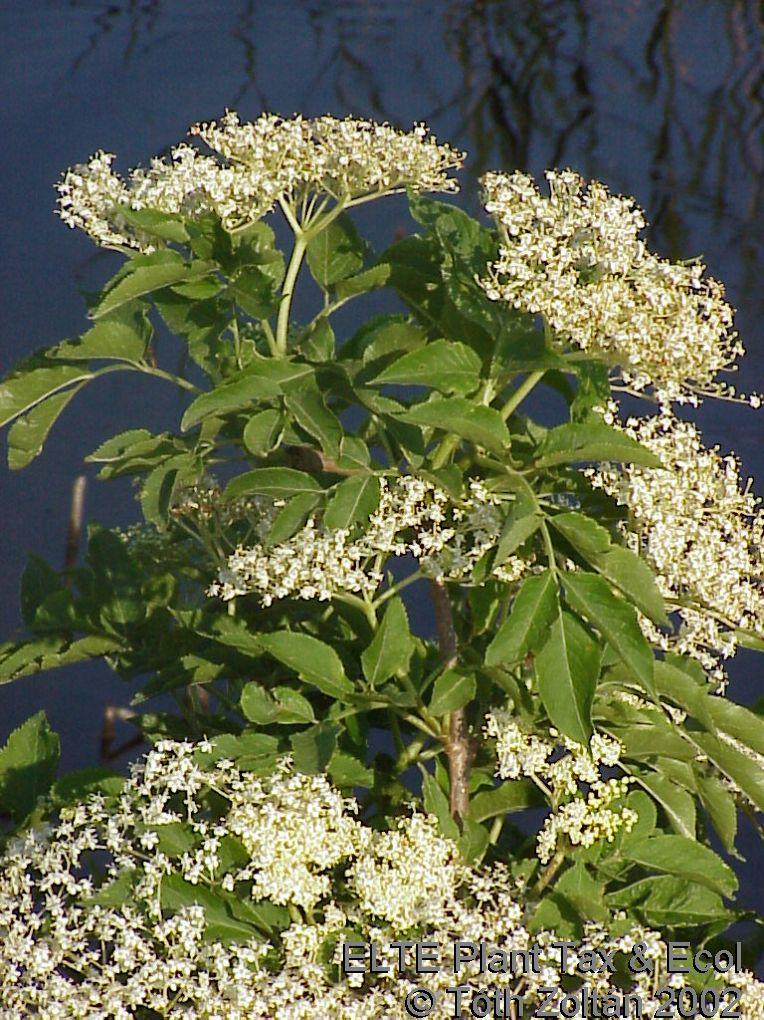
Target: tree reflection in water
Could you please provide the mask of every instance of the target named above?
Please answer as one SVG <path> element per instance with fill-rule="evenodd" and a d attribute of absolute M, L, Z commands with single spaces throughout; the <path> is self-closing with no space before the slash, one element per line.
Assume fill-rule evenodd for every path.
<path fill-rule="evenodd" d="M 275 17 L 287 20 L 302 45 L 276 71 L 303 81 L 307 106 L 317 94 L 334 96 L 335 110 L 400 120 L 400 111 L 390 97 L 390 78 L 402 72 L 412 97 L 421 97 L 420 115 L 470 152 L 469 171 L 478 175 L 488 166 L 539 170 L 543 167 L 571 165 L 586 175 L 604 177 L 611 186 L 636 195 L 651 217 L 654 243 L 673 256 L 707 249 L 710 235 L 726 263 L 725 278 L 737 278 L 738 302 L 745 300 L 753 314 L 764 309 L 756 267 L 761 258 L 763 24 L 756 0 L 623 0 L 429 0 L 412 5 L 399 0 L 247 0 L 240 4 L 202 5 L 145 0 L 100 3 L 72 0 L 71 7 L 93 11 L 91 38 L 70 69 L 75 73 L 109 35 L 123 33 L 123 61 L 134 62 L 143 50 L 168 43 L 188 29 L 189 17 L 207 33 L 228 35 L 232 46 L 231 77 L 237 83 L 220 102 L 279 110 L 283 82 L 263 53 L 271 42 L 263 26 Z"/>

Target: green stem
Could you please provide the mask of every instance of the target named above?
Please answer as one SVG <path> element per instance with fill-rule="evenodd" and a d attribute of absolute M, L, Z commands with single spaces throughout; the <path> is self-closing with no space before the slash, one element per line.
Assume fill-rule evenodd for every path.
<path fill-rule="evenodd" d="M 545 375 L 546 370 L 540 370 L 529 374 L 525 380 L 510 396 L 502 407 L 500 412 L 505 421 Z"/>
<path fill-rule="evenodd" d="M 269 350 L 272 356 L 277 356 L 278 347 L 277 347 L 274 333 L 270 323 L 266 318 L 260 321 L 260 322 L 268 344 Z"/>
<path fill-rule="evenodd" d="M 429 724 L 413 713 L 410 713 L 403 716 L 404 720 L 430 737 L 442 743 L 442 735 L 435 724 Z"/>
<path fill-rule="evenodd" d="M 386 434 L 384 426 L 375 416 L 376 434 L 388 458 L 388 468 L 395 469 L 398 462 L 395 457 L 394 452 Z"/>
<path fill-rule="evenodd" d="M 541 874 L 534 891 L 538 897 L 554 878 L 565 860 L 566 856 L 566 852 L 563 848 L 559 848 L 552 859 L 544 869 Z"/>
<path fill-rule="evenodd" d="M 405 745 L 402 736 L 398 719 L 394 709 L 390 708 L 387 713 L 398 759 L 402 757 L 405 752 Z"/>
<path fill-rule="evenodd" d="M 275 340 L 277 356 L 284 357 L 287 352 L 287 342 L 291 305 L 296 282 L 307 247 L 307 240 L 305 235 L 298 226 L 298 231 L 295 236 L 295 242 L 284 281 L 278 314 Z"/>
<path fill-rule="evenodd" d="M 334 598 L 358 609 L 364 614 L 373 632 L 377 631 L 378 623 L 374 604 L 350 593 L 335 593 Z"/>
<path fill-rule="evenodd" d="M 462 438 L 452 433 L 445 436 L 435 452 L 431 462 L 432 468 L 436 470 L 444 466 L 444 465 Z"/>
<path fill-rule="evenodd" d="M 157 368 L 137 362 L 131 362 L 129 366 L 143 373 L 157 377 L 173 383 L 191 392 L 196 393 L 200 392 L 199 388 L 189 381 L 181 377 Z"/>
<path fill-rule="evenodd" d="M 545 521 L 542 521 L 540 528 L 543 536 L 546 552 L 550 570 L 556 575 L 559 573 L 555 557 L 555 552 L 550 533 Z"/>
<path fill-rule="evenodd" d="M 423 736 L 419 736 L 414 738 L 402 751 L 397 758 L 395 765 L 396 772 L 400 775 L 418 758 L 420 753 L 427 742 L 427 738 Z"/>
<path fill-rule="evenodd" d="M 417 570 L 397 583 L 388 588 L 377 598 L 372 603 L 376 610 L 389 599 L 399 593 L 411 584 L 423 578 L 423 575 Z"/>
<path fill-rule="evenodd" d="M 238 370 L 242 368 L 241 349 L 241 341 L 238 324 L 238 320 L 234 309 L 232 316 L 231 323 L 231 327 L 234 343 L 234 349 L 236 362 Z"/>
<path fill-rule="evenodd" d="M 291 304 L 297 279 L 309 242 L 341 214 L 345 205 L 344 200 L 339 202 L 324 215 L 325 203 L 320 203 L 317 209 L 313 201 L 305 211 L 305 218 L 302 224 L 298 222 L 291 207 L 287 201 L 281 199 L 280 206 L 295 236 L 295 243 L 283 283 L 281 301 L 278 313 L 275 337 L 276 356 L 282 357 L 286 355 Z"/>
<path fill-rule="evenodd" d="M 299 234 L 301 229 L 299 224 L 294 215 L 290 205 L 285 199 L 279 199 L 279 205 L 292 230 L 295 234 Z"/>
<path fill-rule="evenodd" d="M 489 842 L 492 846 L 497 842 L 503 825 L 504 819 L 504 815 L 498 815 L 492 824 L 489 836 Z"/>

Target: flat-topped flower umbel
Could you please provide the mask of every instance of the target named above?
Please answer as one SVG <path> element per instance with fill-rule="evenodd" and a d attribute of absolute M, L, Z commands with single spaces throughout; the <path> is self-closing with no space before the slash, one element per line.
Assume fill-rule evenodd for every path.
<path fill-rule="evenodd" d="M 134 168 L 125 181 L 111 167 L 116 156 L 99 151 L 88 162 L 67 170 L 59 185 L 59 214 L 67 225 L 85 230 L 99 245 L 152 251 L 157 240 L 142 230 L 130 214 L 145 210 L 188 217 L 214 212 L 229 229 L 240 228 L 259 219 L 281 202 L 308 205 L 328 196 L 348 207 L 401 190 L 454 192 L 458 185 L 448 172 L 461 166 L 464 155 L 449 146 L 436 143 L 422 124 L 408 132 L 367 120 L 326 116 L 310 120 L 298 116 L 287 119 L 265 113 L 252 123 L 241 122 L 236 114 L 230 111 L 218 122 L 194 125 L 190 131 L 217 153 L 212 157 L 185 143 L 172 148 L 169 159 L 153 158 L 148 169 Z"/>

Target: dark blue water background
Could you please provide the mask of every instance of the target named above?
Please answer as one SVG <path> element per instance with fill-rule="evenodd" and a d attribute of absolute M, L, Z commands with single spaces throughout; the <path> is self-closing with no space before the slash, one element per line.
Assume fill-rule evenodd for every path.
<path fill-rule="evenodd" d="M 570 166 L 636 198 L 647 211 L 653 246 L 676 259 L 703 254 L 713 274 L 726 282 L 748 352 L 743 372 L 746 387 L 764 389 L 762 254 L 762 29 L 757 4 L 743 0 L 434 2 L 295 0 L 75 0 L 0 2 L 2 81 L 0 192 L 2 203 L 0 376 L 32 349 L 80 334 L 87 325 L 78 289 L 98 287 L 117 268 L 117 258 L 63 227 L 53 213 L 53 185 L 62 170 L 100 148 L 117 153 L 123 170 L 178 142 L 193 121 L 217 117 L 229 105 L 249 119 L 261 111 L 350 114 L 388 119 L 405 127 L 424 118 L 438 135 L 469 151 L 463 187 L 475 210 L 475 178 L 482 170 Z M 27 554 L 32 550 L 58 565 L 63 557 L 70 488 L 85 456 L 104 438 L 129 426 L 174 427 L 180 399 L 172 387 L 146 380 L 137 385 L 118 375 L 99 382 L 70 406 L 40 459 L 19 475 L 0 469 L 1 639 L 18 629 L 17 591 Z M 131 692 L 102 665 L 76 666 L 0 688 L 0 739 L 42 705 L 62 737 L 65 768 L 94 763 L 105 705 L 129 703 Z M 707 443 L 734 449 L 763 487 L 762 415 L 727 404 L 710 404 L 699 413 Z M 139 517 L 130 485 L 92 483 L 88 486 L 87 515 L 104 523 L 126 525 Z M 398 226 L 408 227 L 404 206 L 394 201 L 366 210 L 364 224 L 378 248 L 390 243 Z M 761 667 L 751 653 L 741 653 L 730 668 L 733 697 L 749 703 L 762 695 Z M 754 868 L 757 843 L 749 838 L 744 896 L 764 907 L 764 897 Z M 412 607 L 421 628 L 430 625 L 425 605 Z M 356 324 L 352 314 L 343 320 L 348 331 Z"/>

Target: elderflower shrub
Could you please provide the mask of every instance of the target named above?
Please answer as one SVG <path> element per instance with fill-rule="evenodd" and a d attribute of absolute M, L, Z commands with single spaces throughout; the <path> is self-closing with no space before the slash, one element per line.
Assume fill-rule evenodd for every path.
<path fill-rule="evenodd" d="M 176 388 L 184 403 L 163 402 L 163 432 L 134 427 L 102 441 L 88 458 L 103 480 L 133 478 L 142 520 L 122 531 L 91 525 L 79 558 L 63 573 L 32 557 L 22 584 L 23 632 L 0 647 L 0 683 L 98 658 L 131 685 L 132 704 L 108 718 L 102 746 L 109 752 L 115 715 L 154 747 L 119 793 L 117 777 L 91 773 L 55 781 L 59 741 L 39 712 L 0 747 L 0 813 L 14 830 L 0 882 L 1 986 L 13 1015 L 261 1017 L 401 1016 L 401 976 L 338 979 L 336 945 L 344 937 L 467 937 L 524 949 L 531 938 L 642 939 L 660 956 L 660 936 L 709 941 L 742 915 L 734 869 L 739 816 L 764 812 L 764 743 L 760 715 L 726 697 L 721 665 L 739 645 L 762 649 L 760 511 L 736 461 L 704 448 L 694 427 L 672 417 L 667 405 L 733 395 L 718 379 L 742 353 L 720 285 L 706 278 L 700 262 L 672 264 L 649 252 L 635 203 L 567 171 L 550 171 L 548 198 L 524 173 L 486 177 L 487 223 L 424 192 L 453 192 L 462 155 L 416 126 L 411 132 L 356 119 L 261 116 L 248 125 L 231 114 L 191 129 L 195 140 L 121 179 L 104 152 L 66 174 L 58 189 L 61 218 L 125 256 L 116 274 L 89 303 L 90 327 L 79 337 L 36 352 L 0 384 L 0 425 L 8 425 L 10 468 L 29 465 L 67 404 L 107 373 Z M 405 190 L 412 219 L 411 232 L 375 253 L 354 224 L 355 207 Z M 383 287 L 398 307 L 351 328 L 340 310 Z M 662 407 L 658 416 L 619 422 L 612 396 L 623 388 Z M 535 390 L 556 395 L 543 425 L 527 414 L 526 398 Z M 740 975 L 751 1017 L 759 987 Z M 62 811 L 49 817 L 40 798 L 47 793 Z M 550 958 L 540 981 L 560 978 Z"/>
<path fill-rule="evenodd" d="M 59 819 L 13 838 L 0 858 L 0 1018 L 85 1016 L 96 1018 L 162 1017 L 201 1020 L 348 1018 L 405 1017 L 404 998 L 417 976 L 393 969 L 386 975 L 343 975 L 337 970 L 343 938 L 386 941 L 423 932 L 448 956 L 451 941 L 464 937 L 510 951 L 540 945 L 540 973 L 520 977 L 511 971 L 491 976 L 497 987 L 523 988 L 527 1003 L 539 1001 L 538 990 L 562 981 L 555 930 L 529 931 L 523 901 L 527 890 L 501 865 L 470 869 L 461 860 L 456 845 L 438 833 L 436 819 L 413 813 L 386 832 L 360 823 L 355 802 L 333 789 L 324 776 L 299 775 L 283 760 L 273 775 L 262 779 L 220 757 L 213 744 L 164 741 L 137 763 L 119 793 L 92 795 L 79 804 L 61 810 Z M 608 948 L 627 955 L 639 942 L 660 969 L 666 949 L 658 933 L 615 916 L 612 930 L 589 923 L 581 933 L 581 950 Z M 298 869 L 307 861 L 326 881 L 301 905 L 299 889 L 263 888 L 251 877 L 274 873 L 275 858 Z M 762 985 L 748 972 L 730 975 L 728 982 L 741 989 L 744 1020 L 760 1018 Z M 660 970 L 634 977 L 631 990 L 642 994 L 646 1018 L 655 1007 L 654 990 L 667 979 Z M 459 973 L 459 983 L 475 991 L 486 983 L 475 962 Z M 617 988 L 608 973 L 593 975 L 590 982 L 602 995 Z M 454 979 L 446 966 L 427 983 L 442 992 Z M 298 816 L 306 817 L 302 844 L 292 838 Z M 445 995 L 433 1016 L 451 1015 Z M 291 911 L 275 907 L 282 891 Z"/>
<path fill-rule="evenodd" d="M 696 402 L 699 395 L 723 393 L 716 380 L 720 372 L 729 370 L 744 351 L 732 327 L 733 310 L 724 299 L 724 288 L 715 280 L 705 277 L 703 263 L 674 264 L 651 253 L 639 235 L 646 222 L 631 198 L 611 195 L 599 181 L 586 183 L 576 173 L 567 171 L 546 173 L 550 196 L 542 196 L 531 177 L 523 173 L 489 174 L 483 179 L 487 211 L 497 219 L 501 237 L 499 255 L 483 284 L 489 297 L 530 313 L 542 315 L 552 331 L 562 339 L 620 369 L 625 385 L 638 393 L 652 388 L 660 402 Z"/>
<path fill-rule="evenodd" d="M 172 148 L 169 160 L 154 158 L 148 169 L 135 168 L 124 181 L 111 167 L 116 156 L 99 151 L 86 163 L 69 169 L 58 185 L 60 217 L 69 226 L 85 230 L 98 244 L 152 251 L 157 243 L 134 216 L 144 211 L 192 217 L 214 212 L 228 229 L 235 229 L 260 219 L 281 200 L 308 201 L 317 195 L 328 194 L 340 201 L 355 203 L 407 188 L 430 191 L 455 191 L 456 183 L 447 173 L 461 165 L 464 156 L 449 146 L 437 144 L 422 124 L 406 133 L 384 124 L 349 118 L 342 120 L 327 116 L 309 120 L 298 116 L 287 120 L 266 113 L 252 123 L 242 123 L 231 110 L 218 122 L 194 125 L 190 131 L 218 154 L 211 157 L 185 143 Z"/>
<path fill-rule="evenodd" d="M 621 528 L 630 547 L 642 554 L 653 569 L 662 593 L 682 621 L 677 634 L 665 634 L 643 618 L 642 623 L 651 640 L 660 646 L 696 658 L 719 684 L 727 682 L 721 662 L 735 654 L 741 631 L 749 630 L 764 636 L 764 518 L 759 499 L 751 490 L 751 480 L 742 483 L 739 461 L 732 455 L 722 456 L 717 448 L 704 448 L 697 426 L 666 413 L 643 419 L 629 418 L 620 427 L 659 457 L 662 468 L 608 465 L 588 471 L 592 484 L 612 496 L 630 512 Z"/>

